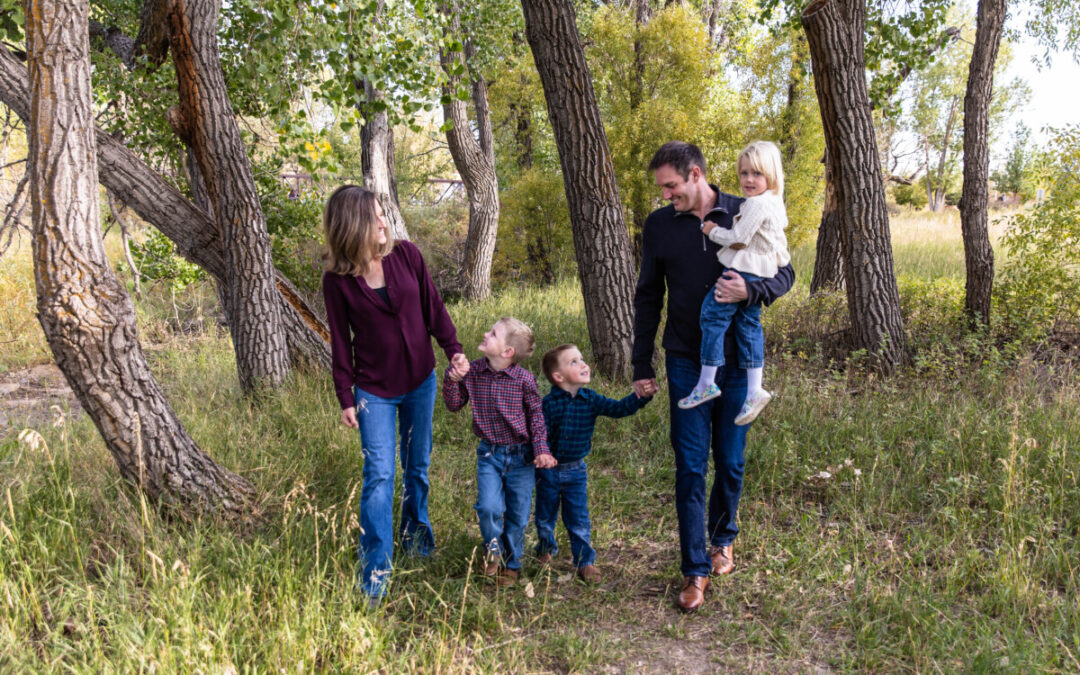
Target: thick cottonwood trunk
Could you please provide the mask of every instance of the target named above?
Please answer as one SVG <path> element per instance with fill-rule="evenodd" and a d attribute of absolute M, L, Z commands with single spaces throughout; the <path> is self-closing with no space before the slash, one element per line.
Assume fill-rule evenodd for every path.
<path fill-rule="evenodd" d="M 977 12 L 977 29 L 964 104 L 964 159 L 962 196 L 959 204 L 966 263 L 966 282 L 965 309 L 972 322 L 989 326 L 994 264 L 994 256 L 988 234 L 988 152 L 989 114 L 992 92 L 994 68 L 1006 14 L 1006 0 L 980 0 Z"/>
<path fill-rule="evenodd" d="M 462 55 L 442 51 L 440 55 L 443 68 L 448 77 L 442 93 L 451 100 L 443 106 L 444 117 L 453 124 L 446 132 L 449 149 L 456 168 L 462 179 L 469 201 L 469 223 L 460 282 L 462 296 L 468 300 L 481 300 L 490 296 L 492 259 L 496 241 L 499 215 L 499 200 L 492 131 L 487 96 L 487 84 L 480 72 L 470 69 L 471 89 L 478 139 L 469 122 L 466 103 L 454 96 L 462 77 L 454 73 L 455 66 L 462 65 L 468 68 L 476 50 L 466 37 Z M 450 2 L 444 7 L 450 19 L 450 29 L 455 35 L 462 33 L 456 2 Z"/>
<path fill-rule="evenodd" d="M 388 225 L 395 239 L 408 239 L 408 233 L 399 204 L 394 159 L 394 146 L 393 131 L 389 124 L 388 115 L 385 110 L 376 111 L 372 104 L 382 99 L 382 95 L 367 79 L 357 82 L 357 89 L 363 92 L 366 103 L 357 106 L 364 120 L 361 130 L 361 162 L 363 174 L 364 187 L 376 194 L 380 202 Z"/>
<path fill-rule="evenodd" d="M 810 287 L 811 294 L 823 292 L 838 292 L 845 289 L 844 274 L 844 260 L 840 232 L 840 226 L 835 188 L 827 160 L 825 161 L 825 197 L 821 220 L 819 226 L 815 256 L 815 264 Z"/>
<path fill-rule="evenodd" d="M 873 354 L 880 368 L 888 371 L 909 361 L 894 270 L 883 182 L 865 77 L 864 44 L 865 5 L 863 0 L 815 0 L 804 11 L 802 19 L 811 51 L 815 85 L 822 116 L 829 166 L 833 173 L 844 258 L 847 296 L 855 346 Z"/>
<path fill-rule="evenodd" d="M 217 51 L 217 23 L 220 6 L 217 0 L 167 0 L 170 46 L 178 80 L 179 106 L 170 111 L 170 122 L 178 135 L 193 151 L 208 192 L 224 245 L 228 316 L 241 386 L 248 393 L 264 386 L 278 386 L 289 373 L 289 362 L 276 291 L 269 236 L 246 153 L 229 99 Z"/>
<path fill-rule="evenodd" d="M 632 296 L 635 281 L 634 268 L 610 151 L 570 0 L 522 0 L 528 39 L 541 80 L 559 154 L 570 215 L 578 267 L 594 359 L 600 372 L 611 377 L 623 377 L 629 372 L 633 317 Z"/>
<path fill-rule="evenodd" d="M 224 249 L 218 224 L 112 136 L 100 129 L 95 129 L 99 181 L 122 202 L 130 207 L 143 219 L 156 227 L 175 244 L 180 255 L 203 269 L 221 283 L 225 278 Z M 329 333 L 325 325 L 281 272 L 274 271 L 290 357 L 294 365 L 307 363 L 328 369 L 330 365 Z M 25 123 L 29 124 L 29 87 L 26 68 L 9 49 L 0 46 L 0 100 L 17 114 Z"/>
<path fill-rule="evenodd" d="M 99 216 L 87 22 L 88 5 L 74 1 L 28 0 L 26 30 L 31 86 L 28 131 L 34 237 L 33 248 L 39 319 L 58 365 L 78 399 L 99 430 L 124 477 L 157 499 L 237 517 L 251 509 L 253 490 L 244 479 L 220 467 L 199 450 L 176 417 L 149 370 L 138 342 L 135 312 L 124 287 L 112 272 L 105 254 Z"/>

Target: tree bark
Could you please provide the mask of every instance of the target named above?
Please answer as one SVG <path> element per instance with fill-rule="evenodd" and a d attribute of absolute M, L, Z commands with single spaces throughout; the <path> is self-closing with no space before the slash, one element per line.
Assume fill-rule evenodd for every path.
<path fill-rule="evenodd" d="M 170 44 L 178 80 L 179 106 L 170 111 L 170 122 L 180 138 L 192 148 L 212 203 L 224 244 L 228 315 L 241 386 L 248 393 L 265 386 L 277 387 L 289 373 L 289 363 L 276 293 L 269 237 L 246 153 L 228 96 L 217 50 L 218 0 L 167 0 Z"/>
<path fill-rule="evenodd" d="M 978 5 L 976 38 L 970 65 L 964 105 L 964 156 L 962 196 L 959 204 L 965 253 L 966 273 L 965 308 L 971 323 L 989 326 L 994 268 L 994 256 L 988 234 L 988 152 L 989 114 L 993 83 L 993 72 L 1007 11 L 1005 0 L 980 0 Z"/>
<path fill-rule="evenodd" d="M 522 0 L 527 36 L 541 80 L 559 154 L 569 210 L 591 344 L 598 370 L 609 377 L 624 377 L 629 371 L 629 360 L 632 341 L 634 268 L 610 151 L 576 24 L 573 6 L 569 0 Z"/>
<path fill-rule="evenodd" d="M 840 234 L 840 226 L 835 186 L 830 171 L 827 157 L 825 163 L 825 198 L 816 246 L 815 264 L 810 286 L 811 295 L 823 292 L 839 292 L 845 289 L 845 272 L 843 251 Z"/>
<path fill-rule="evenodd" d="M 196 206 L 121 143 L 101 129 L 95 129 L 99 181 L 122 202 L 130 207 L 144 220 L 154 225 L 175 244 L 180 255 L 199 266 L 221 283 L 226 279 L 224 249 L 218 224 Z M 325 325 L 281 272 L 276 270 L 275 277 L 290 356 L 294 366 L 307 363 L 326 369 L 330 368 L 329 333 Z M 0 47 L 0 99 L 29 125 L 29 86 L 26 69 L 9 49 Z"/>
<path fill-rule="evenodd" d="M 909 361 L 894 270 L 883 182 L 865 77 L 864 56 L 864 29 L 866 13 L 864 0 L 815 0 L 803 11 L 802 22 L 810 45 L 816 90 L 821 110 L 830 170 L 834 173 L 840 237 L 843 246 L 847 295 L 855 347 L 874 355 L 877 367 L 887 372 Z"/>
<path fill-rule="evenodd" d="M 389 124 L 387 111 L 383 110 L 375 112 L 372 104 L 382 98 L 382 93 L 375 89 L 369 81 L 365 79 L 356 82 L 357 90 L 363 93 L 366 103 L 357 106 L 364 120 L 361 130 L 361 162 L 363 174 L 364 187 L 373 192 L 379 200 L 392 235 L 396 239 L 408 239 L 408 232 L 399 206 L 394 160 L 394 146 L 393 131 Z"/>
<path fill-rule="evenodd" d="M 461 65 L 468 68 L 475 53 L 471 40 L 463 39 L 464 55 L 458 55 L 442 50 L 439 57 L 448 80 L 443 88 L 443 95 L 450 98 L 449 103 L 443 105 L 444 117 L 453 124 L 446 132 L 449 149 L 456 168 L 462 179 L 469 201 L 469 221 L 463 265 L 460 278 L 462 296 L 467 300 L 483 300 L 491 295 L 491 269 L 498 228 L 499 206 L 498 184 L 495 169 L 494 146 L 487 95 L 487 83 L 480 73 L 470 68 L 471 91 L 478 134 L 474 136 L 469 120 L 466 103 L 456 97 L 455 93 L 461 82 L 461 76 L 454 72 L 455 66 Z M 460 18 L 456 0 L 452 0 L 443 7 L 450 20 L 450 31 L 457 36 L 461 34 Z"/>
<path fill-rule="evenodd" d="M 31 87 L 28 131 L 34 232 L 33 249 L 39 319 L 59 368 L 102 435 L 123 476 L 143 489 L 151 497 L 197 510 L 212 510 L 234 518 L 247 513 L 252 507 L 254 491 L 244 479 L 224 469 L 199 450 L 176 417 L 150 372 L 138 342 L 135 313 L 125 289 L 112 271 L 104 251 L 98 206 L 86 3 L 59 0 L 27 0 L 26 29 Z"/>

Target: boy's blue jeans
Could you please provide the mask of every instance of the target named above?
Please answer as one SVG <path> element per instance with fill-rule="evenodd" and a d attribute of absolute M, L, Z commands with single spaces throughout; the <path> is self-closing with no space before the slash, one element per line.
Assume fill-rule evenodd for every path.
<path fill-rule="evenodd" d="M 521 568 L 524 549 L 524 531 L 528 522 L 533 490 L 535 483 L 535 474 L 530 444 L 508 445 L 495 445 L 482 440 L 477 447 L 478 499 L 475 506 L 486 554 L 489 559 L 497 559 L 501 556 L 506 569 L 516 570 Z"/>
<path fill-rule="evenodd" d="M 735 426 L 734 421 L 747 393 L 746 371 L 730 366 L 719 369 L 716 381 L 722 391 L 722 396 L 690 409 L 679 409 L 677 401 L 691 392 L 699 378 L 700 365 L 692 360 L 668 354 L 665 359 L 670 397 L 670 437 L 676 459 L 675 500 L 679 526 L 682 575 L 687 576 L 708 577 L 711 567 L 709 548 L 732 544 L 739 531 L 736 520 L 743 482 L 747 432 L 751 425 Z M 710 453 L 714 464 L 714 480 L 708 500 L 708 514 L 706 522 L 706 487 Z"/>
<path fill-rule="evenodd" d="M 559 550 L 553 533 L 561 504 L 563 522 L 568 532 L 574 566 L 578 568 L 595 563 L 595 551 L 591 545 L 591 526 L 588 506 L 587 483 L 587 469 L 585 461 L 581 459 L 564 464 L 560 463 L 552 469 L 537 469 L 536 474 L 536 525 L 538 537 L 537 554 L 549 553 L 554 557 Z"/>
<path fill-rule="evenodd" d="M 744 306 L 740 303 L 720 303 L 715 300 L 711 287 L 702 304 L 700 315 L 700 323 L 702 331 L 701 362 L 703 366 L 725 366 L 724 349 L 724 337 L 730 325 L 734 329 L 738 353 L 738 364 L 740 368 L 761 368 L 764 364 L 764 354 L 763 333 L 761 323 L 761 305 L 757 304 Z M 740 271 L 739 273 L 747 283 L 761 280 L 761 277 Z"/>
<path fill-rule="evenodd" d="M 433 436 L 433 411 L 437 386 L 434 372 L 413 391 L 398 397 L 383 398 L 354 387 L 358 423 L 364 459 L 360 509 L 361 532 L 358 554 L 361 567 L 360 584 L 362 591 L 375 598 L 384 596 L 391 569 L 393 553 L 393 504 L 396 462 L 395 431 L 400 432 L 400 453 L 403 472 L 403 486 L 399 529 L 404 550 L 420 555 L 430 555 L 435 545 L 428 513 L 429 480 L 428 475 Z"/>

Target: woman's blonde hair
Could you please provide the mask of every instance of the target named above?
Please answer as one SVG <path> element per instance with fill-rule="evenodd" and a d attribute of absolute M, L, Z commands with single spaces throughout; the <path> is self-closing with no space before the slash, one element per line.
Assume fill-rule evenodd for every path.
<path fill-rule="evenodd" d="M 335 190 L 327 201 L 323 217 L 325 248 L 322 258 L 325 270 L 336 274 L 357 276 L 364 273 L 372 261 L 388 254 L 396 243 L 388 228 L 386 232 L 387 242 L 382 245 L 377 243 L 378 219 L 376 194 L 362 187 L 354 185 L 344 185 Z"/>
<path fill-rule="evenodd" d="M 776 144 L 770 141 L 756 141 L 751 143 L 742 150 L 737 159 L 736 168 L 738 174 L 740 165 L 745 157 L 750 168 L 761 173 L 766 178 L 767 188 L 779 196 L 783 198 L 784 184 L 784 176 L 780 151 Z"/>

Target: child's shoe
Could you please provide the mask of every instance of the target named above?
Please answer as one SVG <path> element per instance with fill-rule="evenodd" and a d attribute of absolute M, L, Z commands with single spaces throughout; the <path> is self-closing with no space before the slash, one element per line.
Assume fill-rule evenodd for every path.
<path fill-rule="evenodd" d="M 772 397 L 771 394 L 763 389 L 759 389 L 756 391 L 748 394 L 739 413 L 734 420 L 734 425 L 741 426 L 747 425 L 753 421 L 770 401 Z"/>
<path fill-rule="evenodd" d="M 710 383 L 708 387 L 702 389 L 696 386 L 688 396 L 679 400 L 677 404 L 680 409 L 691 409 L 707 401 L 721 396 L 721 389 L 714 383 Z"/>
<path fill-rule="evenodd" d="M 602 579 L 601 573 L 599 571 L 594 565 L 590 564 L 580 567 L 577 571 L 577 576 L 587 583 L 596 585 L 600 583 Z"/>

